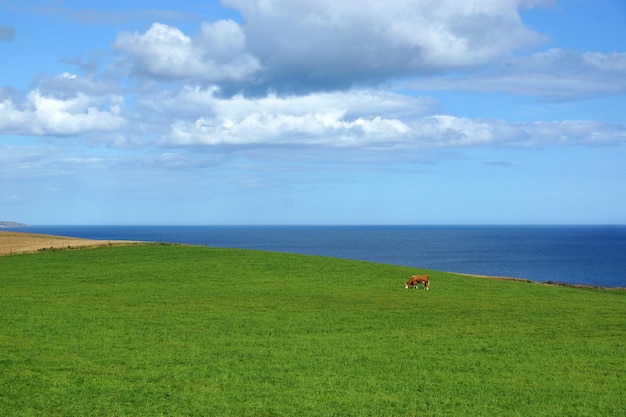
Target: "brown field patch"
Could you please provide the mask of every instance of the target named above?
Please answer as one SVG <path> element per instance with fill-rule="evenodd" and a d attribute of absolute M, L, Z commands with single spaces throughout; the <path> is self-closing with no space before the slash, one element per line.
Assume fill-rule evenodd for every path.
<path fill-rule="evenodd" d="M 81 248 L 96 247 L 114 245 L 126 245 L 141 244 L 145 242 L 102 240 L 93 240 L 53 235 L 37 234 L 21 232 L 10 232 L 0 231 L 0 256 L 5 255 L 36 252 L 44 250 L 57 250 Z"/>

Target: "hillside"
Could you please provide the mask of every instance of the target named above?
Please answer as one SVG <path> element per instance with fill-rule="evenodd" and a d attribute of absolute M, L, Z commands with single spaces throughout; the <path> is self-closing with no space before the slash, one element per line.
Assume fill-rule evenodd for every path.
<path fill-rule="evenodd" d="M 48 251 L 35 254 L 0 257 L 0 349 L 0 415 L 111 416 L 211 415 L 222 416 L 381 416 L 497 415 L 542 416 L 619 416 L 626 410 L 626 366 L 623 360 L 626 336 L 626 292 L 544 286 L 526 282 L 490 280 L 404 267 L 320 257 L 257 251 L 157 244 L 78 250 Z M 403 289 L 407 278 L 414 273 L 431 275 L 431 291 Z"/>

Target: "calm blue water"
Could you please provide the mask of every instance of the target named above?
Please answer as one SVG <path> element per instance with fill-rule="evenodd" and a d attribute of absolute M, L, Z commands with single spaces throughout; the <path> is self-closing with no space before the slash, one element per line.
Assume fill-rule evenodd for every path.
<path fill-rule="evenodd" d="M 233 247 L 328 256 L 464 273 L 525 278 L 537 281 L 558 281 L 574 284 L 584 284 L 626 288 L 626 226 L 338 226 L 151 226 L 32 226 L 27 228 L 13 230 L 107 240 L 132 240 L 194 244 L 217 247 Z"/>

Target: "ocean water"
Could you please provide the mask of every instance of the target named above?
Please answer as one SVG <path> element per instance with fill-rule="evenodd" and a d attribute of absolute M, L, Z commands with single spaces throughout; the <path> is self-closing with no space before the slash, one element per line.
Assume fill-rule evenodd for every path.
<path fill-rule="evenodd" d="M 523 278 L 535 281 L 550 281 L 611 287 L 626 287 L 626 226 L 31 226 L 23 229 L 10 229 L 36 233 L 43 233 L 102 240 L 130 240 L 192 244 L 216 247 L 244 248 L 327 256 L 463 273 Z"/>

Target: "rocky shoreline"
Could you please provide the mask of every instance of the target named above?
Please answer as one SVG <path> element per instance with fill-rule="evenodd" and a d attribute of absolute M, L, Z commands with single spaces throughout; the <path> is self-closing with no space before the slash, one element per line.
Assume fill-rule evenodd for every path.
<path fill-rule="evenodd" d="M 26 224 L 16 222 L 0 221 L 0 228 L 21 228 L 29 226 Z"/>

